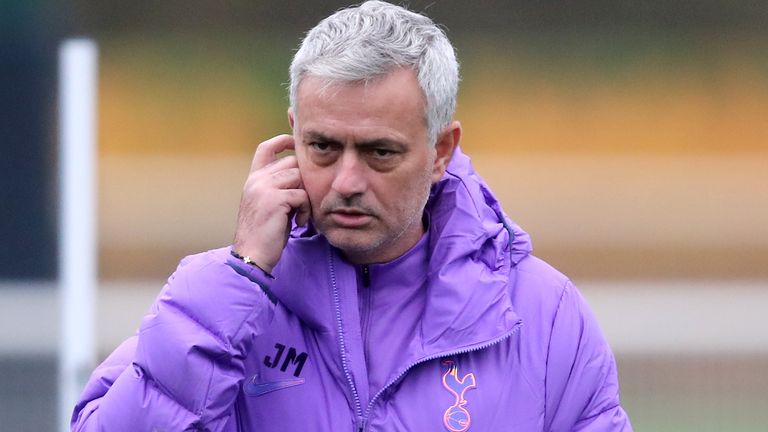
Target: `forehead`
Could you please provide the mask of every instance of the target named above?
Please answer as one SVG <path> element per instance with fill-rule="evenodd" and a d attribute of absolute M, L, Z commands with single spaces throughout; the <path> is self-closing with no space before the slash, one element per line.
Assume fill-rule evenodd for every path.
<path fill-rule="evenodd" d="M 395 132 L 403 135 L 410 140 L 417 139 L 426 134 L 426 125 L 424 113 L 424 99 L 414 71 L 410 69 L 396 69 L 385 76 L 365 82 L 340 83 L 333 82 L 311 75 L 304 78 L 298 88 L 296 106 L 296 123 L 300 133 L 317 132 L 328 134 L 336 131 L 358 133 L 381 131 Z"/>

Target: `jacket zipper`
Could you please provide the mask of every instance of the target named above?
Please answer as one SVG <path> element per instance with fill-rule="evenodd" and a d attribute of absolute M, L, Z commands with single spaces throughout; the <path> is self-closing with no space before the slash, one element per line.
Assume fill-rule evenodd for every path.
<path fill-rule="evenodd" d="M 369 266 L 367 265 L 362 265 L 361 269 L 363 286 L 367 288 L 370 287 L 371 282 Z"/>
<path fill-rule="evenodd" d="M 362 265 L 361 270 L 363 288 L 358 292 L 363 296 L 362 300 L 361 317 L 361 335 L 363 343 L 363 352 L 367 367 L 369 363 L 370 353 L 369 347 L 370 343 L 368 335 L 371 305 L 373 292 L 370 288 L 371 284 L 370 271 L 368 265 Z"/>
<path fill-rule="evenodd" d="M 337 328 L 337 340 L 339 345 L 341 358 L 342 368 L 348 385 L 351 391 L 355 408 L 356 420 L 356 431 L 364 431 L 364 420 L 361 401 L 347 363 L 346 350 L 346 346 L 344 338 L 340 302 L 340 297 L 336 281 L 335 268 L 333 264 L 333 255 L 329 253 L 329 265 L 333 300 L 334 304 Z"/>
<path fill-rule="evenodd" d="M 340 298 L 336 280 L 332 254 L 329 254 L 329 264 L 332 292 L 335 310 L 337 329 L 337 340 L 339 344 L 342 366 L 347 383 L 351 391 L 355 407 L 356 421 L 356 432 L 365 432 L 367 421 L 374 404 L 381 395 L 390 387 L 403 378 L 408 371 L 419 364 L 440 358 L 468 353 L 488 348 L 507 339 L 516 333 L 522 324 L 519 320 L 507 333 L 497 338 L 482 344 L 462 349 L 435 354 L 419 359 L 411 363 L 399 374 L 375 394 L 363 412 L 360 398 L 348 367 L 346 355 L 346 345 L 344 339 L 340 303 Z M 364 278 L 369 277 L 368 266 L 364 266 Z"/>
<path fill-rule="evenodd" d="M 458 350 L 435 354 L 417 360 L 408 365 L 398 376 L 391 380 L 380 390 L 371 399 L 362 418 L 363 423 L 358 431 L 363 432 L 364 428 L 373 407 L 378 398 L 390 387 L 402 379 L 409 370 L 418 365 L 429 361 L 445 357 L 456 356 L 485 349 L 497 344 L 507 339 L 516 333 L 521 326 L 521 321 L 518 321 L 507 333 L 497 338 L 482 344 Z"/>

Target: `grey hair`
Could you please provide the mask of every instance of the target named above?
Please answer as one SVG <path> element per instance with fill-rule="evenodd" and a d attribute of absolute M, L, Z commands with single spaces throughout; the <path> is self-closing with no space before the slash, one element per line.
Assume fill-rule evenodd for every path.
<path fill-rule="evenodd" d="M 350 8 L 343 9 L 324 19 L 307 33 L 294 57 L 290 67 L 290 105 L 296 111 L 297 93 L 300 82 L 307 75 L 318 77 L 331 83 L 364 83 L 386 75 L 397 67 L 412 68 L 415 72 L 425 100 L 425 119 L 428 141 L 434 145 L 438 134 L 450 123 L 455 110 L 459 79 L 459 68 L 454 49 L 444 32 L 430 18 L 410 11 L 402 7 L 381 1 L 372 0 Z"/>

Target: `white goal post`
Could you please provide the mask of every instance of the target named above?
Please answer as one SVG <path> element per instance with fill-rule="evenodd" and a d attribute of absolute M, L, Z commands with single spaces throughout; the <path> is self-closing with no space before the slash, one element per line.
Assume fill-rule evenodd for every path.
<path fill-rule="evenodd" d="M 59 84 L 58 100 L 59 152 L 59 282 L 61 317 L 59 359 L 59 431 L 69 431 L 69 422 L 72 410 L 94 364 L 96 356 L 94 317 L 97 276 L 96 211 L 96 117 L 98 56 L 95 41 L 83 38 L 64 40 L 59 49 Z"/>

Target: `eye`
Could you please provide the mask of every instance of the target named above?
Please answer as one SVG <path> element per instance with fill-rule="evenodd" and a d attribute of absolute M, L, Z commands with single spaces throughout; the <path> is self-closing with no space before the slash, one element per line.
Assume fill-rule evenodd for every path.
<path fill-rule="evenodd" d="M 340 144 L 332 141 L 320 140 L 316 141 L 309 141 L 307 144 L 309 157 L 316 165 L 323 166 L 327 166 L 333 163 L 339 156 L 341 148 Z"/>
<path fill-rule="evenodd" d="M 366 158 L 370 167 L 377 171 L 384 172 L 392 170 L 399 164 L 402 159 L 402 151 L 385 146 L 381 147 L 372 147 L 367 149 L 365 153 Z"/>
<path fill-rule="evenodd" d="M 331 151 L 332 147 L 330 143 L 326 142 L 313 142 L 309 143 L 309 145 L 312 149 L 319 153 L 327 153 Z"/>
<path fill-rule="evenodd" d="M 372 149 L 372 154 L 375 158 L 382 159 L 387 159 L 393 157 L 396 153 L 395 151 L 385 148 L 376 148 Z"/>

